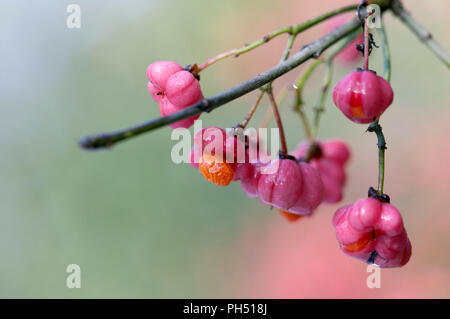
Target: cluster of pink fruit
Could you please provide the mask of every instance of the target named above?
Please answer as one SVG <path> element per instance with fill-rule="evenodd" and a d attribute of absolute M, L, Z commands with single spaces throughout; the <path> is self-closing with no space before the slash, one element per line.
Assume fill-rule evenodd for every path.
<path fill-rule="evenodd" d="M 271 159 L 258 142 L 243 142 L 235 136 L 228 135 L 222 128 L 210 127 L 198 132 L 194 140 L 194 147 L 191 153 L 191 165 L 198 168 L 204 177 L 215 184 L 221 186 L 226 186 L 232 181 L 239 181 L 244 192 L 250 197 L 254 198 L 259 197 L 262 202 L 271 206 L 292 214 L 301 215 L 310 214 L 322 202 L 323 194 L 322 182 L 318 171 L 310 164 L 300 161 L 291 156 L 281 156 L 276 159 Z M 218 137 L 223 138 L 223 153 L 234 154 L 233 158 L 225 156 L 219 156 L 215 147 L 208 147 L 210 143 L 215 143 Z M 240 153 L 244 155 L 239 163 L 235 155 Z M 197 160 L 195 160 L 196 153 L 199 153 Z M 255 158 L 249 154 L 256 154 Z M 206 149 L 214 149 L 212 152 Z"/>
<path fill-rule="evenodd" d="M 276 208 L 290 221 L 298 220 L 302 216 L 311 214 L 322 202 L 336 203 L 342 200 L 342 192 L 346 179 L 346 165 L 350 157 L 350 150 L 344 142 L 336 139 L 311 143 L 301 143 L 291 155 L 281 153 L 278 158 L 272 159 L 262 148 L 257 137 L 256 141 L 242 140 L 218 127 L 208 127 L 196 133 L 190 159 L 191 165 L 199 170 L 206 179 L 219 186 L 227 186 L 233 181 L 240 181 L 241 188 L 251 198 L 259 198 L 261 202 Z M 388 203 L 385 195 L 380 195 L 375 193 L 337 211 L 333 221 L 341 248 L 346 254 L 383 267 L 398 267 L 407 263 L 411 255 L 411 246 L 400 214 L 396 208 Z M 369 123 L 379 118 L 393 101 L 393 94 L 390 84 L 371 70 L 359 70 L 349 74 L 338 82 L 333 91 L 333 99 L 338 108 L 352 121 L 358 123 Z M 160 61 L 150 65 L 147 71 L 149 81 L 148 88 L 153 97 L 160 105 L 161 114 L 166 115 L 191 105 L 203 98 L 198 80 L 190 73 L 174 62 Z M 172 127 L 190 127 L 197 117 L 193 117 L 175 123 Z M 257 154 L 255 159 L 249 154 Z"/>

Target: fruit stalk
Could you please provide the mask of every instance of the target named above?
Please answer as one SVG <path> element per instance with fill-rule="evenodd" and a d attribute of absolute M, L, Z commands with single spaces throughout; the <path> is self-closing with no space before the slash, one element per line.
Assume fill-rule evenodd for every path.
<path fill-rule="evenodd" d="M 379 120 L 377 119 L 369 125 L 367 132 L 373 132 L 376 134 L 378 142 L 377 144 L 378 148 L 378 157 L 379 161 L 378 170 L 378 186 L 377 190 L 378 196 L 383 195 L 384 186 L 385 164 L 385 150 L 387 149 L 386 144 L 385 138 L 383 133 L 381 125 L 379 124 Z"/>
<path fill-rule="evenodd" d="M 285 136 L 284 129 L 281 118 L 279 113 L 277 104 L 273 94 L 273 92 L 271 88 L 267 91 L 272 107 L 272 108 L 274 115 L 279 131 L 280 136 L 281 148 L 282 152 L 286 155 L 288 154 L 287 149 L 287 145 Z"/>
<path fill-rule="evenodd" d="M 372 12 L 367 12 L 364 19 L 364 58 L 363 69 L 368 71 L 369 67 L 369 29 L 368 25 L 369 17 L 376 11 L 370 11 Z"/>

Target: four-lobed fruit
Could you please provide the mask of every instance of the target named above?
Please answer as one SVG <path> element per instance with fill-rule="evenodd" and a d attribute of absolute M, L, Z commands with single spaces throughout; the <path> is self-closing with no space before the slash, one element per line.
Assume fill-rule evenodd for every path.
<path fill-rule="evenodd" d="M 366 124 L 371 122 L 380 117 L 383 113 L 392 103 L 394 95 L 390 84 L 383 77 L 377 76 L 375 72 L 368 70 L 358 70 L 348 74 L 337 83 L 333 91 L 333 100 L 335 104 L 344 114 L 348 118 L 355 123 Z"/>
<path fill-rule="evenodd" d="M 199 82 L 190 72 L 186 71 L 177 63 L 170 61 L 158 61 L 149 65 L 147 69 L 147 77 L 149 81 L 147 87 L 155 101 L 159 103 L 160 115 L 166 116 L 179 111 L 203 99 L 203 94 L 202 94 Z M 200 115 L 197 115 L 169 124 L 173 128 L 189 128 Z"/>
<path fill-rule="evenodd" d="M 194 135 L 194 146 L 191 151 L 190 156 L 190 163 L 194 168 L 198 168 L 202 174 L 206 179 L 219 186 L 226 186 L 232 181 L 236 181 L 247 177 L 251 171 L 250 163 L 247 160 L 240 164 L 239 156 L 245 156 L 246 151 L 243 143 L 234 136 L 228 135 L 223 129 L 216 127 L 205 127 Z"/>
<path fill-rule="evenodd" d="M 348 255 L 362 260 L 367 262 L 376 264 L 382 267 L 400 267 L 404 265 L 409 261 L 411 254 L 411 245 L 406 232 L 400 212 L 392 205 L 373 198 L 362 198 L 352 205 L 349 205 L 339 209 L 335 214 L 333 220 L 333 224 L 336 230 L 337 238 L 343 252 Z"/>
<path fill-rule="evenodd" d="M 323 186 L 319 174 L 315 168 L 308 164 L 290 159 L 276 159 L 267 164 L 257 167 L 257 173 L 253 175 L 254 180 L 246 180 L 243 189 L 254 197 L 258 196 L 262 202 L 290 213 L 301 215 L 307 215 L 312 213 L 319 205 L 322 201 L 323 197 Z"/>

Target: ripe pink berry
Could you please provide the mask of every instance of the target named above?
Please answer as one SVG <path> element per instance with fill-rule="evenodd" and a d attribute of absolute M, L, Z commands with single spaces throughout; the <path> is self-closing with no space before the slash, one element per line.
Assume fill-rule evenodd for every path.
<path fill-rule="evenodd" d="M 321 203 L 323 195 L 323 188 L 319 173 L 310 165 L 306 163 L 297 163 L 296 161 L 288 159 L 277 159 L 266 165 L 260 169 L 257 192 L 262 202 L 278 208 L 284 211 L 300 215 L 309 214 Z M 265 174 L 268 170 L 272 173 Z M 274 167 L 277 168 L 274 172 Z"/>
<path fill-rule="evenodd" d="M 206 127 L 201 130 L 195 133 L 194 138 L 194 151 L 195 149 L 197 159 L 200 159 L 203 154 L 205 153 L 216 156 L 221 157 L 223 161 L 226 161 L 227 142 L 227 136 L 226 132 L 222 128 L 216 127 Z"/>
<path fill-rule="evenodd" d="M 235 181 L 248 178 L 253 171 L 252 165 L 246 160 L 247 158 L 245 155 L 246 150 L 244 145 L 237 137 L 229 135 L 222 129 L 217 127 L 206 127 L 194 135 L 194 146 L 191 151 L 190 156 L 190 164 L 195 168 L 199 168 L 199 164 L 194 162 L 199 161 L 201 162 L 204 157 L 210 155 L 215 157 L 216 161 L 220 160 L 228 165 L 221 165 L 217 164 L 216 166 L 227 166 L 227 172 L 233 170 L 232 180 Z M 212 178 L 208 178 L 211 174 L 205 174 L 203 171 L 202 173 L 208 180 L 212 181 Z M 229 177 L 231 174 L 227 174 Z"/>
<path fill-rule="evenodd" d="M 240 139 L 225 132 L 222 128 L 214 127 L 205 127 L 194 135 L 194 148 L 198 153 L 196 158 L 201 158 L 201 152 L 205 152 L 217 155 L 222 156 L 223 161 L 234 164 L 239 172 L 235 178 L 240 177 L 240 171 L 243 170 L 247 171 L 249 169 L 247 164 L 250 164 L 248 158 L 248 150 Z M 221 154 L 216 154 L 217 152 L 221 152 Z M 247 174 L 243 171 L 244 174 Z"/>
<path fill-rule="evenodd" d="M 341 201 L 343 196 L 343 189 L 346 179 L 345 167 L 350 157 L 350 151 L 345 142 L 338 139 L 331 139 L 315 143 L 317 144 L 319 154 L 311 159 L 310 163 L 320 174 L 324 189 L 324 195 L 323 200 L 328 203 L 335 203 Z M 301 143 L 293 154 L 298 158 L 306 157 L 310 143 Z"/>
<path fill-rule="evenodd" d="M 160 113 L 162 116 L 166 116 L 174 113 L 182 109 L 183 108 L 177 107 L 174 105 L 168 100 L 166 96 L 161 96 L 161 98 L 159 102 Z M 193 116 L 173 123 L 169 124 L 170 127 L 174 129 L 179 128 L 187 128 L 191 127 L 194 123 L 195 120 L 199 118 L 200 114 Z"/>
<path fill-rule="evenodd" d="M 302 173 L 298 164 L 296 161 L 288 159 L 275 159 L 264 167 L 261 171 L 261 175 L 258 182 L 258 192 L 260 199 L 262 202 L 283 210 L 289 210 L 296 203 L 302 192 L 303 188 L 303 178 Z"/>
<path fill-rule="evenodd" d="M 299 162 L 299 167 L 303 177 L 303 189 L 301 194 L 294 206 L 289 209 L 288 212 L 303 215 L 310 214 L 319 206 L 323 199 L 324 193 L 324 187 L 319 172 L 313 166 L 308 164 L 309 163 Z"/>
<path fill-rule="evenodd" d="M 322 153 L 322 157 L 332 160 L 341 165 L 345 165 L 351 157 L 351 153 L 349 148 L 346 143 L 342 140 L 335 138 L 337 139 L 328 139 L 323 141 L 319 143 Z"/>
<path fill-rule="evenodd" d="M 348 255 L 368 262 L 377 264 L 381 267 L 400 267 L 404 265 L 409 261 L 411 254 L 411 245 L 406 232 L 400 212 L 393 206 L 387 203 L 382 203 L 378 199 L 370 198 L 362 198 L 352 205 L 346 206 L 337 211 L 333 219 L 333 224 L 336 230 L 337 238 L 343 252 Z"/>
<path fill-rule="evenodd" d="M 183 108 L 187 107 L 194 104 L 203 99 L 203 94 L 202 94 L 199 82 L 193 75 L 193 74 L 187 71 L 179 71 L 169 77 L 166 83 L 165 88 L 165 93 L 170 102 L 178 107 Z"/>
<path fill-rule="evenodd" d="M 203 98 L 199 83 L 191 73 L 185 70 L 177 63 L 169 61 L 158 61 L 149 65 L 147 69 L 148 85 L 148 89 L 154 100 L 159 103 L 160 112 L 162 116 L 169 115 L 178 111 L 199 101 Z M 200 117 L 197 115 L 169 125 L 173 128 L 188 128 L 193 125 L 194 121 Z"/>
<path fill-rule="evenodd" d="M 367 70 L 359 70 L 350 73 L 339 81 L 336 85 L 333 91 L 333 99 L 335 104 L 344 114 L 348 118 L 354 122 L 364 124 L 369 123 L 380 117 L 385 110 L 390 106 L 393 100 L 393 92 L 389 83 L 383 78 L 375 74 L 377 73 Z"/>
<path fill-rule="evenodd" d="M 147 76 L 148 80 L 152 83 L 155 88 L 160 91 L 165 91 L 166 87 L 166 83 L 170 76 L 184 69 L 178 64 L 174 62 L 170 61 L 156 61 L 149 65 L 147 69 Z"/>

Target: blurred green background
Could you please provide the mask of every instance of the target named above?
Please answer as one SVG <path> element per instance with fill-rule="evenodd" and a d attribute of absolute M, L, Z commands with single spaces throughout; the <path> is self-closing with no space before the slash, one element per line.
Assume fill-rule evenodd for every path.
<path fill-rule="evenodd" d="M 340 254 L 331 225 L 331 216 L 336 207 L 324 206 L 315 217 L 292 226 L 255 200 L 248 199 L 236 183 L 222 190 L 207 182 L 187 164 L 175 165 L 170 158 L 172 129 L 164 128 L 119 145 L 108 151 L 84 152 L 77 145 L 78 139 L 88 134 L 117 129 L 158 116 L 158 109 L 147 91 L 146 66 L 156 60 L 172 60 L 184 65 L 203 62 L 218 53 L 257 39 L 269 31 L 282 26 L 297 23 L 353 1 L 309 0 L 260 1 L 153 0 L 77 0 L 82 10 L 81 29 L 67 29 L 66 24 L 66 6 L 74 1 L 0 1 L 0 102 L 1 114 L 0 141 L 2 148 L 0 177 L 0 298 L 79 298 L 289 297 L 450 297 L 449 214 L 450 195 L 449 104 L 449 72 L 398 20 L 387 14 L 386 22 L 392 53 L 395 101 L 382 120 L 388 140 L 386 190 L 402 212 L 413 244 L 413 258 L 404 269 L 383 270 L 383 287 L 376 291 L 365 288 L 365 264 Z M 367 187 L 376 183 L 376 154 L 375 137 L 364 133 L 365 128 L 349 122 L 338 112 L 329 98 L 320 137 L 340 136 L 347 139 L 354 150 L 345 202 L 349 203 L 365 195 Z M 284 46 L 285 37 L 280 37 L 254 52 L 222 62 L 202 73 L 202 88 L 207 97 L 248 79 L 276 64 Z M 409 0 L 404 3 L 445 48 L 449 49 L 448 22 L 450 3 L 445 0 Z M 253 93 L 202 117 L 204 125 L 232 126 L 243 118 L 255 97 Z M 287 103 L 281 107 L 291 149 L 304 138 L 299 122 Z M 65 269 L 70 263 L 81 266 L 81 289 L 67 289 Z M 324 70 L 319 70 L 306 89 L 307 106 L 315 105 Z M 323 34 L 325 29 L 319 26 L 298 37 L 295 50 Z M 303 65 L 275 83 L 276 91 L 287 85 L 303 70 Z M 333 83 L 355 66 L 337 66 Z M 373 68 L 382 72 L 382 56 L 376 51 L 372 59 Z M 268 105 L 266 100 L 252 123 L 258 124 Z"/>

